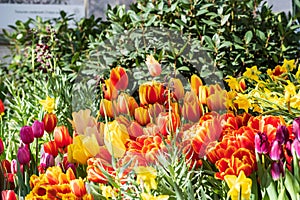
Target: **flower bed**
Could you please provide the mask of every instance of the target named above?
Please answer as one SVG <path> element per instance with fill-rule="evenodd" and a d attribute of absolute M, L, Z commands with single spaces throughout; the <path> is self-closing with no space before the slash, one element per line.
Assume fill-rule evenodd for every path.
<path fill-rule="evenodd" d="M 126 89 L 129 81 L 126 69 L 119 67 L 113 68 L 108 79 L 101 84 L 103 94 L 98 115 L 94 117 L 88 108 L 74 112 L 69 120 L 72 125 L 73 133 L 67 128 L 67 124 L 60 124 L 57 117 L 56 100 L 49 96 L 38 105 L 44 110 L 41 118 L 20 128 L 20 145 L 15 159 L 9 161 L 4 159 L 1 166 L 3 186 L 2 199 L 11 199 L 22 196 L 26 199 L 194 199 L 202 198 L 211 199 L 274 199 L 298 199 L 300 194 L 299 181 L 300 135 L 299 100 L 300 68 L 297 69 L 294 61 L 284 60 L 283 64 L 265 74 L 258 71 L 256 66 L 249 68 L 238 78 L 229 76 L 225 80 L 228 84 L 228 90 L 223 89 L 220 84 L 203 85 L 201 78 L 196 75 L 192 76 L 187 87 L 175 76 L 164 82 L 154 80 L 140 84 L 138 98 L 134 98 Z M 148 56 L 146 61 L 151 77 L 158 77 L 162 72 L 161 66 L 152 56 Z M 0 139 L 0 155 L 7 149 Z M 2 101 L 0 101 L 1 120 L 5 112 Z"/>

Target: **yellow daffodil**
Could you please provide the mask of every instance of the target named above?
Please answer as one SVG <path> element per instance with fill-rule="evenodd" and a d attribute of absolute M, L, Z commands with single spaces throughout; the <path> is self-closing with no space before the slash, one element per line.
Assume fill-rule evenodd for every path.
<path fill-rule="evenodd" d="M 290 98 L 295 95 L 296 95 L 296 88 L 294 84 L 288 80 L 287 81 L 288 85 L 285 86 L 285 99 L 286 103 L 289 103 L 290 102 Z"/>
<path fill-rule="evenodd" d="M 234 99 L 234 103 L 238 104 L 238 108 L 240 109 L 244 109 L 248 114 L 248 110 L 251 106 L 251 104 L 248 99 L 247 95 L 245 95 L 240 93 L 239 92 L 237 96 L 235 101 Z"/>
<path fill-rule="evenodd" d="M 227 91 L 226 106 L 227 109 L 235 111 L 236 109 L 235 105 L 234 105 L 233 101 L 237 95 L 237 92 L 235 91 L 229 91 L 228 93 Z"/>
<path fill-rule="evenodd" d="M 253 108 L 253 112 L 255 112 L 262 113 L 263 111 L 263 109 L 257 104 L 252 104 Z"/>
<path fill-rule="evenodd" d="M 246 68 L 246 72 L 243 73 L 243 75 L 245 78 L 253 80 L 257 82 L 259 81 L 259 76 L 261 73 L 257 68 L 257 66 L 254 66 L 250 68 Z"/>
<path fill-rule="evenodd" d="M 112 155 L 116 158 L 120 158 L 125 154 L 126 150 L 125 144 L 128 139 L 129 139 L 129 135 L 126 127 L 125 126 L 125 125 L 118 123 L 115 119 L 112 123 L 111 121 L 110 123 L 105 125 L 104 132 L 104 143 L 111 155 Z"/>
<path fill-rule="evenodd" d="M 290 99 L 291 107 L 296 109 L 300 110 L 300 91 Z"/>
<path fill-rule="evenodd" d="M 157 172 L 156 171 L 153 167 L 148 167 L 140 166 L 136 168 L 135 167 L 135 171 L 137 175 L 137 182 L 138 184 L 142 184 L 148 192 L 152 189 L 157 189 L 157 184 L 155 180 L 156 176 L 157 176 Z"/>
<path fill-rule="evenodd" d="M 232 77 L 233 76 L 228 76 L 228 77 L 225 81 L 227 82 L 229 87 L 230 87 L 230 89 L 234 91 L 238 91 L 240 90 L 240 86 L 239 83 L 236 78 Z"/>
<path fill-rule="evenodd" d="M 168 200 L 169 198 L 169 196 L 168 195 L 164 195 L 154 196 L 150 194 L 146 193 L 142 193 L 141 196 L 142 200 Z"/>
<path fill-rule="evenodd" d="M 294 58 L 293 60 L 288 60 L 284 59 L 284 62 L 282 66 L 283 69 L 289 69 L 289 71 L 293 71 L 296 67 Z"/>
<path fill-rule="evenodd" d="M 239 196 L 240 194 L 242 200 L 246 200 L 250 199 L 251 191 L 252 180 L 251 179 L 246 177 L 244 173 L 244 171 L 240 171 L 239 176 L 237 177 L 234 175 L 225 175 L 224 179 L 226 182 L 229 188 L 228 196 L 230 196 L 232 200 L 236 200 L 240 199 Z"/>
<path fill-rule="evenodd" d="M 48 96 L 47 96 L 45 100 L 40 100 L 39 102 L 43 107 L 44 110 L 49 113 L 53 113 L 53 112 L 55 108 L 55 99 Z"/>

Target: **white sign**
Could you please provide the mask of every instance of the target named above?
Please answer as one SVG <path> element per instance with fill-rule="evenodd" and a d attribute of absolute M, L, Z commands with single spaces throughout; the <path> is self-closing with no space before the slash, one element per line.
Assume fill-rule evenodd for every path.
<path fill-rule="evenodd" d="M 82 0 L 81 4 L 72 5 L 58 4 L 25 4 L 27 3 L 21 4 L 0 3 L 0 14 L 1 18 L 0 23 L 0 28 L 8 29 L 8 25 L 14 25 L 17 20 L 26 21 L 30 18 L 36 19 L 36 16 L 40 16 L 43 20 L 55 18 L 60 17 L 60 11 L 65 11 L 68 15 L 70 14 L 74 14 L 74 16 L 73 16 L 75 20 L 79 20 L 80 18 L 85 17 L 85 7 L 84 0 Z"/>

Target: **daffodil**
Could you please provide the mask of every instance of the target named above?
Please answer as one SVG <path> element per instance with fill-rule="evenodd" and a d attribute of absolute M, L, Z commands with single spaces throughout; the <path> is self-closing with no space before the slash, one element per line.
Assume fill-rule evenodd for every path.
<path fill-rule="evenodd" d="M 282 68 L 287 69 L 289 69 L 289 71 L 293 71 L 296 67 L 294 58 L 293 60 L 288 60 L 284 59 L 284 64 L 283 62 Z"/>
<path fill-rule="evenodd" d="M 154 196 L 150 194 L 146 193 L 142 193 L 141 196 L 142 200 L 168 200 L 169 198 L 169 196 L 168 195 L 164 195 Z"/>
<path fill-rule="evenodd" d="M 117 196 L 117 192 L 110 186 L 106 186 L 108 185 L 101 184 L 100 187 L 101 192 L 102 190 L 102 195 L 107 199 L 111 198 L 115 199 Z"/>
<path fill-rule="evenodd" d="M 226 182 L 229 188 L 228 196 L 230 196 L 232 200 L 237 200 L 239 199 L 246 200 L 250 199 L 251 191 L 252 180 L 251 179 L 246 177 L 244 171 L 240 171 L 240 172 L 237 178 L 236 175 L 225 175 L 224 179 Z M 241 198 L 238 197 L 241 195 Z"/>
<path fill-rule="evenodd" d="M 228 83 L 228 87 L 229 86 L 231 90 L 238 91 L 240 88 L 239 81 L 238 83 L 237 79 L 231 76 L 228 76 L 228 79 L 224 80 Z"/>
<path fill-rule="evenodd" d="M 135 171 L 137 175 L 137 182 L 138 184 L 142 184 L 145 187 L 146 191 L 150 191 L 152 189 L 157 189 L 157 184 L 155 180 L 156 176 L 157 176 L 157 172 L 156 171 L 153 167 L 148 167 L 140 166 L 136 168 L 135 167 Z"/>
<path fill-rule="evenodd" d="M 290 98 L 295 95 L 296 95 L 296 88 L 294 84 L 288 80 L 287 81 L 288 85 L 285 86 L 285 100 L 288 104 L 290 102 Z"/>
<path fill-rule="evenodd" d="M 248 99 L 247 95 L 246 95 L 239 93 L 238 92 L 236 99 L 235 101 L 234 99 L 234 103 L 238 104 L 238 108 L 243 109 L 248 113 L 248 110 L 251 106 L 251 104 L 249 100 Z"/>
<path fill-rule="evenodd" d="M 43 107 L 44 110 L 49 113 L 53 113 L 53 112 L 55 108 L 55 99 L 48 96 L 47 96 L 45 100 L 40 100 L 39 102 Z"/>
<path fill-rule="evenodd" d="M 257 66 L 254 66 L 250 68 L 246 68 L 246 72 L 243 73 L 243 75 L 245 78 L 253 80 L 257 82 L 259 81 L 259 76 L 261 73 L 257 68 Z"/>

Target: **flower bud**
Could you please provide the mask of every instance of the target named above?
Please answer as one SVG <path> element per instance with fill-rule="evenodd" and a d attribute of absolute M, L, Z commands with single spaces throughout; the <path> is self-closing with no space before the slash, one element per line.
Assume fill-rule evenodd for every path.
<path fill-rule="evenodd" d="M 124 68 L 120 67 L 116 67 L 111 70 L 110 76 L 110 80 L 113 86 L 118 90 L 125 90 L 127 88 L 128 84 L 128 77 L 126 72 Z"/>
<path fill-rule="evenodd" d="M 49 133 L 52 133 L 57 124 L 57 116 L 55 114 L 51 113 L 46 113 L 42 121 L 43 121 L 44 125 L 44 129 Z"/>
<path fill-rule="evenodd" d="M 256 151 L 260 154 L 265 154 L 269 152 L 269 144 L 267 135 L 264 133 L 258 132 L 255 136 L 255 147 Z"/>
<path fill-rule="evenodd" d="M 276 133 L 276 138 L 275 138 L 280 144 L 284 144 L 288 141 L 289 137 L 289 133 L 287 127 L 283 125 L 279 125 L 277 128 Z"/>
<path fill-rule="evenodd" d="M 30 126 L 23 126 L 20 131 L 20 137 L 21 139 L 24 144 L 29 144 L 33 142 L 34 141 L 34 137 L 32 127 Z"/>
<path fill-rule="evenodd" d="M 162 68 L 161 70 L 161 66 L 158 62 L 153 56 L 154 55 L 147 55 L 146 60 L 146 62 L 145 62 L 148 68 L 150 75 L 154 77 L 157 76 L 159 76 L 161 74 Z"/>
<path fill-rule="evenodd" d="M 35 138 L 41 138 L 44 134 L 44 129 L 45 131 L 44 124 L 44 123 L 37 120 L 36 119 L 32 125 L 32 128 L 33 134 Z"/>
<path fill-rule="evenodd" d="M 20 147 L 19 148 L 17 154 L 17 158 L 19 162 L 21 165 L 25 165 L 29 163 L 31 158 L 30 157 L 30 152 L 28 147 L 26 146 L 22 146 Z"/>
<path fill-rule="evenodd" d="M 2 139 L 0 137 L 0 156 L 4 151 L 4 145 Z"/>
<path fill-rule="evenodd" d="M 275 179 L 275 181 L 279 179 L 281 175 L 282 177 L 284 176 L 284 172 L 283 165 L 282 161 L 278 161 L 280 162 L 273 162 L 271 166 L 271 174 L 274 181 Z"/>
<path fill-rule="evenodd" d="M 275 161 L 276 161 L 280 160 L 283 156 L 283 152 L 282 145 L 278 142 L 280 141 L 274 140 L 276 141 L 273 141 L 270 152 L 270 158 Z"/>
<path fill-rule="evenodd" d="M 67 146 L 72 143 L 72 137 L 70 135 L 66 126 L 58 126 L 60 127 L 55 127 L 54 132 L 54 140 L 58 148 L 63 148 Z"/>

